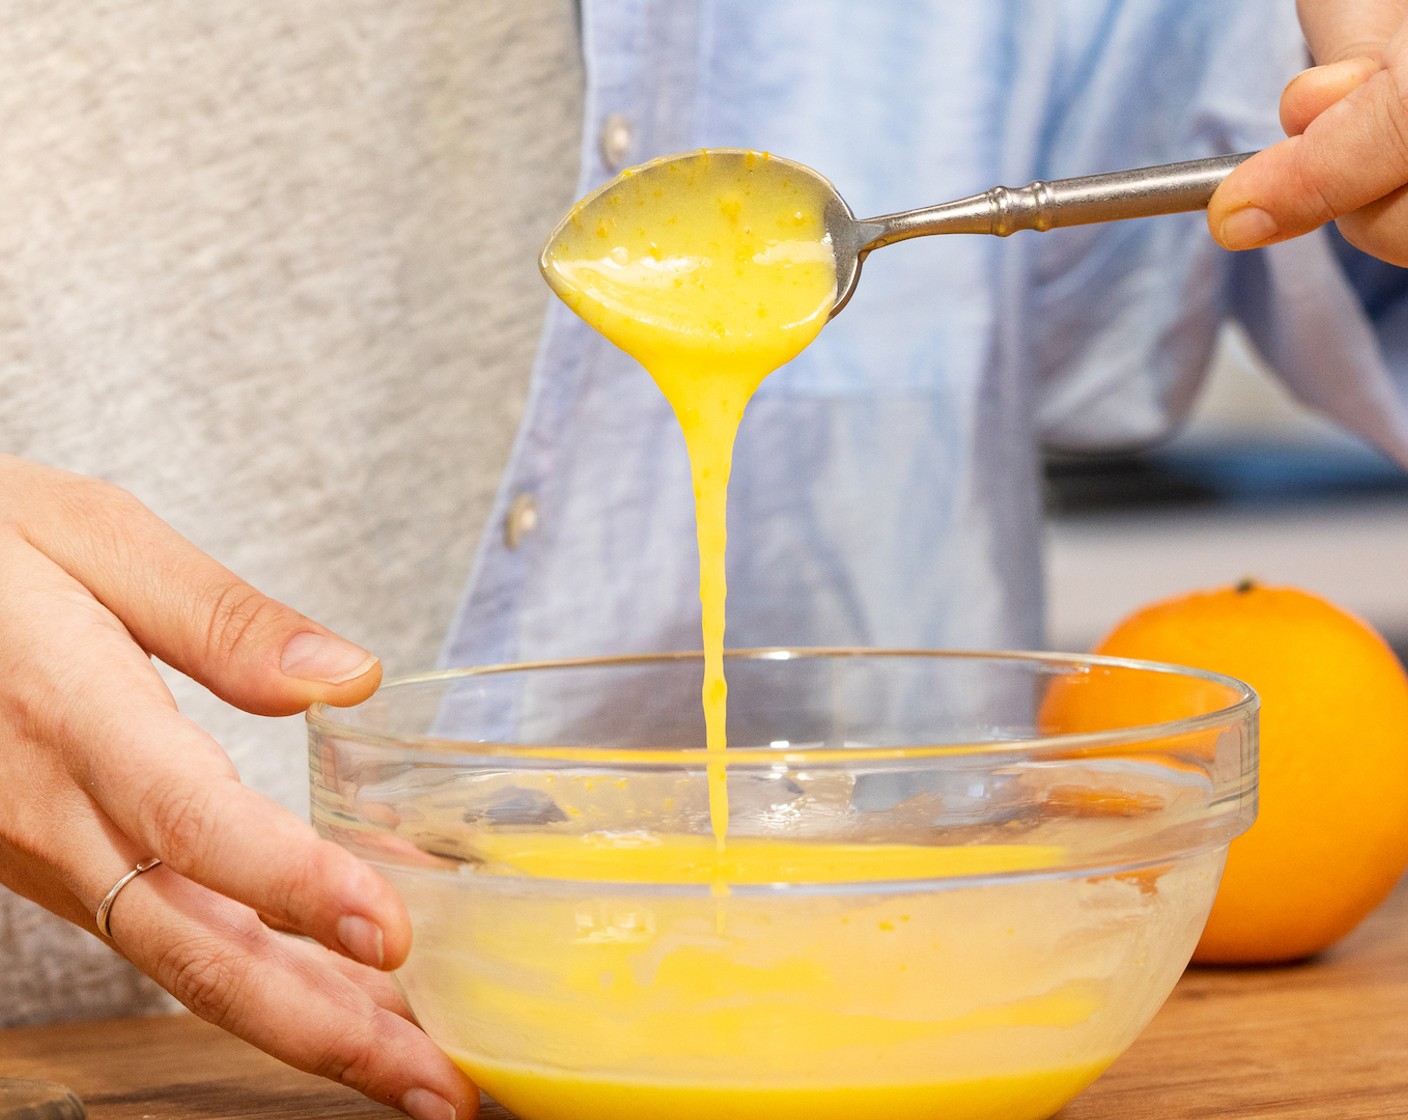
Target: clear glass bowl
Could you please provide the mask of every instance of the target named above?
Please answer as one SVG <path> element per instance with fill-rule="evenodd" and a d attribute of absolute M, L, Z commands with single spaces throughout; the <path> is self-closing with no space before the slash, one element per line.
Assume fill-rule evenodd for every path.
<path fill-rule="evenodd" d="M 369 860 L 400 889 L 414 921 L 414 948 L 397 978 L 422 1026 L 488 1093 L 528 1120 L 858 1117 L 1033 1120 L 1052 1114 L 1110 1065 L 1150 1020 L 1185 966 L 1211 906 L 1228 844 L 1255 816 L 1257 699 L 1240 681 L 1153 663 L 1063 655 L 843 650 L 757 650 L 729 654 L 729 744 L 723 768 L 703 750 L 699 654 L 476 668 L 393 681 L 356 709 L 315 708 L 309 715 L 313 821 L 321 833 Z M 729 814 L 722 847 L 710 826 L 710 774 L 725 776 Z"/>

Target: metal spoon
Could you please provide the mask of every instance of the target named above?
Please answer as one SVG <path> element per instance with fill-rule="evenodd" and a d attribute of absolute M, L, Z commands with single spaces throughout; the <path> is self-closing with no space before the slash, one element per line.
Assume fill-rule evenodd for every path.
<path fill-rule="evenodd" d="M 832 317 L 844 307 L 853 294 L 864 259 L 872 250 L 915 237 L 938 234 L 988 234 L 1006 236 L 1023 229 L 1041 230 L 1204 209 L 1217 186 L 1251 152 L 1052 181 L 1035 181 L 1020 189 L 1000 186 L 970 197 L 870 219 L 858 219 L 833 185 L 816 171 L 793 161 L 742 149 L 712 149 L 656 159 L 629 172 L 638 190 L 643 176 L 664 178 L 671 163 L 707 158 L 712 171 L 748 178 L 755 193 L 766 191 L 769 183 L 796 182 L 799 176 L 813 189 L 836 259 L 837 285 Z M 578 221 L 604 202 L 614 188 L 614 182 L 591 194 L 573 212 Z M 566 222 L 550 237 L 540 262 L 546 274 L 555 241 Z"/>
<path fill-rule="evenodd" d="M 1201 210 L 1226 176 L 1253 153 L 1249 152 L 1073 178 L 1033 182 L 1022 188 L 995 187 L 968 198 L 859 221 L 833 187 L 824 218 L 837 259 L 837 296 L 833 316 L 847 303 L 856 286 L 862 261 L 874 249 L 919 236 L 935 234 L 975 233 L 1007 236 L 1019 230 L 1047 231 L 1055 228 Z"/>

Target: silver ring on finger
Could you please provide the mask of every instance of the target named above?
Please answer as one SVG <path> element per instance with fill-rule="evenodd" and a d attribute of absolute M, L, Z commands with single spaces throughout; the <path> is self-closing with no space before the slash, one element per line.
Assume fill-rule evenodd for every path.
<path fill-rule="evenodd" d="M 98 905 L 96 913 L 96 925 L 99 933 L 105 938 L 111 940 L 110 917 L 112 906 L 119 893 L 133 880 L 143 873 L 159 865 L 162 861 L 155 856 L 140 861 L 130 870 L 117 880 Z"/>

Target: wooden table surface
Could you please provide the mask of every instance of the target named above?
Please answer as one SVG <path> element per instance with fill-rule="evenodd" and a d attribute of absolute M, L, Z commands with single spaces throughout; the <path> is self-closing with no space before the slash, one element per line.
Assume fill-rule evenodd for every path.
<path fill-rule="evenodd" d="M 1408 887 L 1405 881 L 1393 898 L 1342 944 L 1315 963 L 1267 970 L 1191 970 L 1141 1038 L 1104 1077 L 1060 1114 L 1061 1120 L 1144 1120 L 1148 1118 L 1281 1118 L 1341 1120 L 1408 1117 Z M 400 1115 L 333 1084 L 288 1069 L 254 1049 L 189 1016 L 0 1030 L 0 1076 L 64 1082 L 83 1099 L 93 1120 L 285 1120 L 386 1117 Z M 506 1120 L 508 1113 L 488 1105 L 484 1120 Z"/>

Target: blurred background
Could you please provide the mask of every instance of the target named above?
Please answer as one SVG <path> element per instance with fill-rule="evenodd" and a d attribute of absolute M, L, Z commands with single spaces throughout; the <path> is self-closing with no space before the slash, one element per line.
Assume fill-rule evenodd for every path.
<path fill-rule="evenodd" d="M 1049 642 L 1057 650 L 1086 650 L 1128 612 L 1152 600 L 1198 588 L 1225 585 L 1246 577 L 1269 583 L 1294 585 L 1325 596 L 1377 626 L 1403 659 L 1408 656 L 1408 474 L 1366 445 L 1301 409 L 1259 365 L 1259 360 L 1236 328 L 1225 329 L 1214 370 L 1189 423 L 1173 441 L 1142 453 L 1107 456 L 1052 456 L 1047 460 Z"/>

